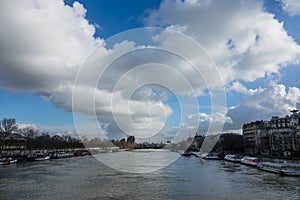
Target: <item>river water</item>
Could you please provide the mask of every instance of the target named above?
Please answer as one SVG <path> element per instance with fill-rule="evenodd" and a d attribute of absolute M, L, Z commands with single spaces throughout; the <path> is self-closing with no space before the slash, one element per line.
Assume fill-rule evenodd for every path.
<path fill-rule="evenodd" d="M 50 199 L 60 200 L 69 199 L 79 200 L 84 199 L 128 199 L 132 200 L 139 199 L 176 199 L 180 200 L 187 199 L 196 200 L 203 199 L 207 200 L 214 199 L 291 199 L 300 200 L 300 177 L 285 177 L 275 174 L 269 173 L 243 165 L 230 163 L 223 161 L 210 161 L 204 160 L 194 157 L 181 157 L 170 165 L 157 171 L 146 173 L 128 173 L 112 169 L 104 165 L 92 156 L 86 156 L 84 157 L 76 157 L 58 160 L 52 160 L 37 162 L 30 162 L 18 163 L 14 165 L 0 166 L 0 199 L 22 200 L 43 199 L 45 200 Z M 143 169 L 148 166 L 142 163 L 155 162 L 149 158 L 158 156 L 150 152 L 144 152 L 142 151 L 138 153 L 140 159 L 135 165 L 142 165 L 139 169 Z M 164 156 L 168 156 L 173 157 L 179 155 L 173 152 L 164 152 Z M 120 159 L 120 163 L 127 167 L 126 162 L 132 162 L 132 160 Z M 124 151 L 110 154 L 116 157 L 124 155 Z M 109 156 L 109 154 L 101 154 L 97 156 Z M 158 166 L 159 163 L 154 164 L 150 166 Z M 160 158 L 156 162 L 162 162 Z"/>

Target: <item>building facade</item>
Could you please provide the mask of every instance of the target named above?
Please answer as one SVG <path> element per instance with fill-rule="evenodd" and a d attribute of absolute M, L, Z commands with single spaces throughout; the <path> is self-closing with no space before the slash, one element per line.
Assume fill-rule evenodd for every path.
<path fill-rule="evenodd" d="M 261 150 L 262 139 L 261 141 L 262 135 L 265 135 L 267 132 L 267 125 L 265 121 L 254 121 L 256 122 L 251 122 L 243 125 L 244 146 L 244 151 L 249 154 L 259 154 L 259 153 Z"/>
<path fill-rule="evenodd" d="M 296 110 L 291 110 L 292 114 L 284 117 L 280 117 L 276 116 L 272 117 L 270 121 L 261 121 L 251 122 L 243 125 L 244 147 L 246 153 L 251 154 L 260 154 L 269 156 L 273 156 L 288 157 L 293 156 L 300 157 L 300 113 Z"/>

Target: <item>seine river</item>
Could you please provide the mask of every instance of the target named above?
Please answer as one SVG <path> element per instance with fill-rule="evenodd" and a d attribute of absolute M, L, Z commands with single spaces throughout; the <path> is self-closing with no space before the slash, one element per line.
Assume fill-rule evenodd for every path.
<path fill-rule="evenodd" d="M 160 199 L 164 200 L 171 199 L 176 199 L 180 200 L 187 199 L 195 200 L 226 199 L 230 200 L 239 199 L 300 199 L 300 177 L 284 177 L 274 174 L 261 171 L 255 168 L 221 161 L 208 161 L 193 157 L 181 157 L 172 164 L 157 171 L 146 173 L 127 173 L 112 169 L 102 164 L 92 156 L 86 156 L 84 157 L 76 157 L 58 160 L 53 160 L 37 162 L 30 162 L 18 163 L 14 165 L 0 166 L 0 199 L 23 200 L 42 199 L 46 200 L 51 199 L 59 200 L 70 199 L 78 200 L 83 199 Z M 150 152 L 143 151 L 138 152 L 139 160 L 137 164 L 144 168 L 148 166 L 143 164 L 149 162 L 153 156 L 158 156 Z M 124 152 L 101 154 L 99 156 L 117 156 L 125 155 Z M 178 156 L 173 152 L 164 152 L 164 156 Z M 120 159 L 120 163 L 132 162 L 132 160 Z M 157 162 L 162 162 L 159 158 Z"/>

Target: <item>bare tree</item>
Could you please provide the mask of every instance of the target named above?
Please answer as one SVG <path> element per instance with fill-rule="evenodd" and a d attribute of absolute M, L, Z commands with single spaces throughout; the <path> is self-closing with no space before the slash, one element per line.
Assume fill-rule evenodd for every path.
<path fill-rule="evenodd" d="M 35 148 L 37 142 L 36 139 L 38 135 L 39 130 L 34 126 L 32 125 L 20 125 L 18 129 L 18 133 L 21 135 L 25 138 L 25 142 L 26 148 L 27 150 L 31 150 Z"/>
<path fill-rule="evenodd" d="M 9 135 L 10 134 L 17 131 L 18 127 L 16 123 L 16 120 L 13 118 L 3 118 L 1 122 L 0 120 L 1 127 L 0 128 L 1 128 L 1 132 Z"/>
<path fill-rule="evenodd" d="M 39 130 L 36 129 L 36 128 L 28 126 L 29 127 L 20 128 L 18 129 L 21 135 L 26 138 L 29 139 L 31 139 L 36 138 L 39 131 Z"/>
<path fill-rule="evenodd" d="M 16 120 L 13 118 L 8 118 L 10 119 L 4 118 L 0 121 L 0 152 L 1 154 L 7 142 L 7 137 L 11 134 L 17 131 L 17 127 Z"/>

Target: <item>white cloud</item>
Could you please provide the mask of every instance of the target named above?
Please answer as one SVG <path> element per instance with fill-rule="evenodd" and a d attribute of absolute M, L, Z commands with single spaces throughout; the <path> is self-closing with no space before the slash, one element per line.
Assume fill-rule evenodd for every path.
<path fill-rule="evenodd" d="M 296 87 L 290 87 L 286 88 L 283 84 L 270 83 L 270 87 L 258 90 L 256 92 L 250 93 L 244 96 L 237 107 L 228 110 L 227 117 L 230 117 L 233 123 L 231 124 L 226 124 L 225 127 L 227 129 L 237 129 L 241 128 L 243 124 L 251 121 L 262 120 L 269 120 L 273 116 L 284 116 L 290 113 L 288 111 L 296 108 L 299 109 L 300 95 L 300 89 Z"/>
<path fill-rule="evenodd" d="M 65 5 L 62 0 L 48 1 L 35 1 L 31 0 L 21 1 L 9 1 L 5 0 L 1 1 L 0 12 L 0 47 L 1 51 L 0 60 L 1 71 L 0 78 L 0 86 L 14 90 L 41 91 L 50 90 L 60 86 L 64 80 L 67 82 L 73 79 L 78 68 L 91 50 L 98 46 L 103 45 L 101 39 L 93 37 L 95 29 L 85 18 L 86 11 L 81 4 L 75 2 L 72 7 Z"/>
<path fill-rule="evenodd" d="M 220 112 L 217 112 L 210 115 L 205 113 L 192 114 L 188 116 L 185 122 L 183 123 L 185 127 L 186 127 L 190 130 L 194 130 L 196 128 L 194 124 L 196 124 L 197 121 L 198 123 L 198 127 L 197 132 L 200 134 L 217 134 L 223 131 L 223 125 L 226 123 L 231 124 L 232 122 L 231 118 Z M 209 133 L 207 132 L 209 129 Z"/>
<path fill-rule="evenodd" d="M 221 0 L 195 1 L 174 1 L 166 0 L 161 4 L 160 8 L 151 12 L 146 20 L 146 24 L 154 26 L 166 26 L 172 29 L 178 30 L 190 36 L 203 46 L 218 66 L 221 75 L 225 84 L 234 80 L 254 81 L 259 78 L 263 78 L 267 75 L 274 73 L 279 73 L 279 69 L 290 63 L 295 62 L 299 58 L 300 48 L 298 44 L 291 38 L 283 27 L 283 23 L 276 20 L 273 14 L 265 12 L 262 1 L 242 1 L 230 0 L 225 2 Z M 164 45 L 172 45 L 173 49 L 180 49 L 185 45 L 171 38 L 164 38 Z M 191 47 L 185 49 L 191 56 L 194 52 L 190 51 Z M 194 60 L 197 60 L 197 55 L 194 55 Z M 209 78 L 215 78 L 212 74 Z"/>
<path fill-rule="evenodd" d="M 248 90 L 247 89 L 244 85 L 239 82 L 233 82 L 229 89 L 229 91 L 233 91 L 243 93 L 247 93 Z"/>
<path fill-rule="evenodd" d="M 165 118 L 172 114 L 172 109 L 163 103 L 161 98 L 152 91 L 147 91 L 148 98 L 125 99 L 126 90 L 121 90 L 114 91 L 114 86 L 122 74 L 132 68 L 129 57 L 127 66 L 121 71 L 119 65 L 106 74 L 106 78 L 98 88 L 95 84 L 108 61 L 120 54 L 136 47 L 135 43 L 128 41 L 122 41 L 111 49 L 106 48 L 104 40 L 94 37 L 95 27 L 85 17 L 87 11 L 82 4 L 76 2 L 71 6 L 66 5 L 62 0 L 36 0 L 16 1 L 2 0 L 0 4 L 0 47 L 1 51 L 0 60 L 1 71 L 0 76 L 0 86 L 6 89 L 33 92 L 50 101 L 57 107 L 70 111 L 83 113 L 91 119 L 94 114 L 93 105 L 96 105 L 96 112 L 100 121 L 109 122 L 108 131 L 118 130 L 111 113 L 114 112 L 126 126 L 122 127 L 133 134 L 146 135 L 158 131 L 164 126 Z M 93 52 L 96 56 L 89 59 L 89 71 L 82 71 L 82 79 L 77 81 L 76 89 L 79 103 L 73 111 L 72 100 L 73 85 L 77 71 L 87 57 L 97 46 L 97 50 Z M 129 123 L 122 117 L 129 113 L 134 123 Z M 114 96 L 115 106 L 111 106 L 111 96 Z M 137 97 L 143 95 L 141 90 L 135 93 Z M 133 76 L 130 82 L 135 81 Z M 94 104 L 94 96 L 96 100 Z"/>
<path fill-rule="evenodd" d="M 286 12 L 291 16 L 293 16 L 300 15 L 300 1 L 298 0 L 277 0 L 277 1 L 281 2 L 282 8 L 285 12 Z"/>
<path fill-rule="evenodd" d="M 259 93 L 263 92 L 264 89 L 260 87 L 255 89 L 248 89 L 242 84 L 239 82 L 236 81 L 232 82 L 231 86 L 229 86 L 228 91 L 231 92 L 229 91 L 234 91 L 239 93 L 246 94 L 250 95 L 255 93 Z"/>

